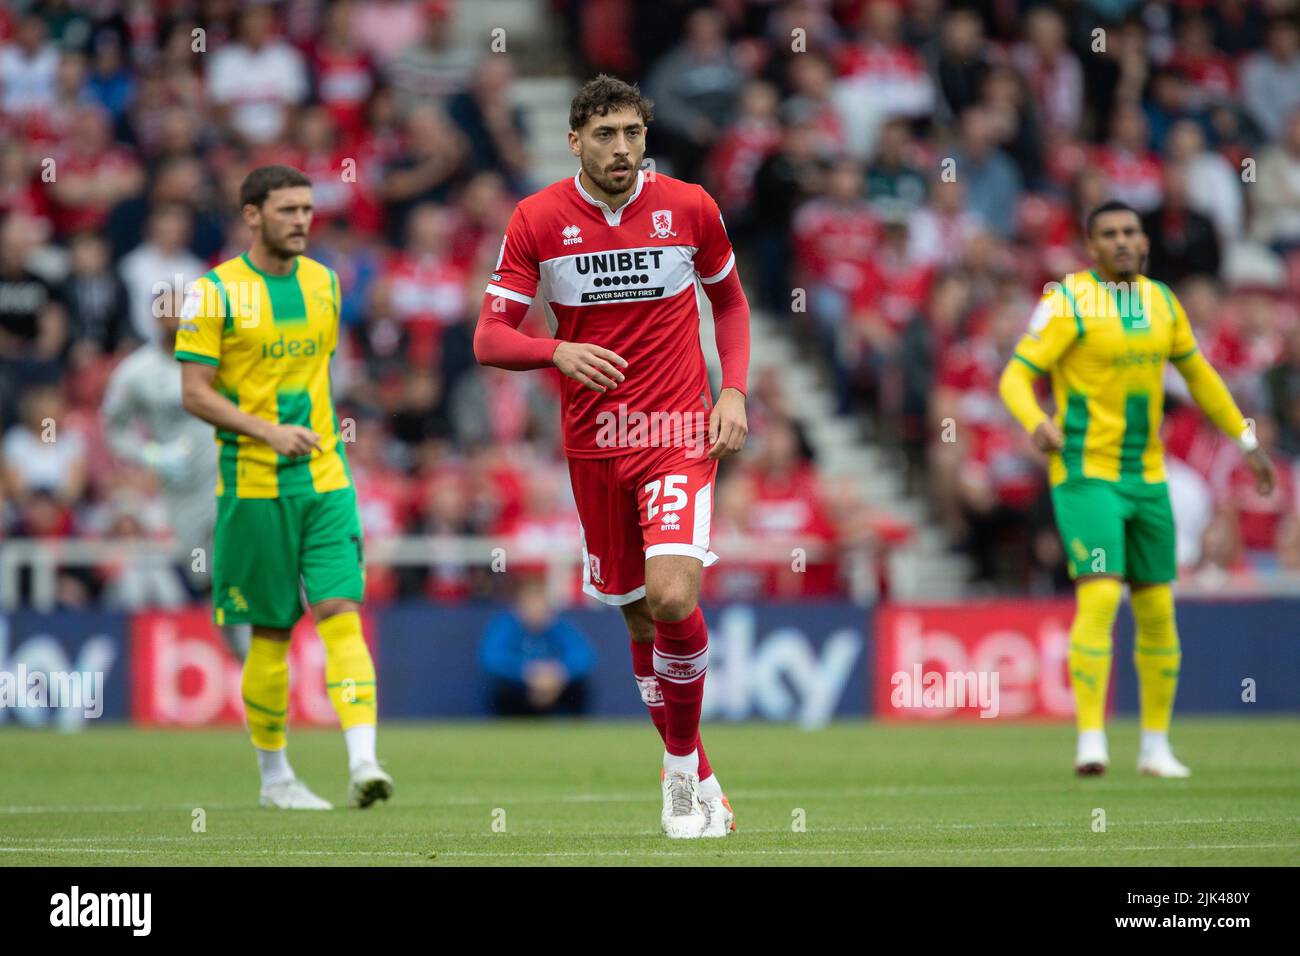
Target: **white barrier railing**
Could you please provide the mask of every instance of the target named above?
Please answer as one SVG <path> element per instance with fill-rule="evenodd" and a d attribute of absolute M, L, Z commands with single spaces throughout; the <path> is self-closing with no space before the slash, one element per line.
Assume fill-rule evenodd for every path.
<path fill-rule="evenodd" d="M 27 604 L 40 612 L 54 609 L 57 603 L 58 572 L 62 568 L 95 568 L 106 564 L 128 562 L 151 568 L 188 564 L 190 555 L 178 555 L 169 542 L 145 540 L 56 539 L 14 538 L 0 541 L 0 610 L 16 610 L 23 598 L 22 576 L 25 569 L 31 571 Z M 505 570 L 520 564 L 545 565 L 548 590 L 558 602 L 566 599 L 581 565 L 581 550 L 575 545 L 560 547 L 539 546 L 536 542 L 506 537 L 462 536 L 398 536 L 365 541 L 366 566 L 393 567 L 426 567 L 442 563 Z M 789 566 L 798 559 L 809 565 L 831 559 L 840 566 L 849 597 L 866 603 L 876 595 L 876 557 L 866 549 L 835 549 L 823 542 L 723 535 L 714 537 L 710 547 L 728 562 Z"/>

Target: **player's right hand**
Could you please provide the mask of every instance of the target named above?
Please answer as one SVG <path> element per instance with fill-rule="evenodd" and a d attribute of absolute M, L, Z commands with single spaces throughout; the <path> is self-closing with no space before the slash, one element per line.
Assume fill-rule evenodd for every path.
<path fill-rule="evenodd" d="M 1063 437 L 1059 429 L 1051 419 L 1047 419 L 1038 425 L 1032 436 L 1035 445 L 1041 452 L 1060 451 L 1063 447 Z"/>
<path fill-rule="evenodd" d="M 310 429 L 301 426 L 277 424 L 269 430 L 266 441 L 278 454 L 288 457 L 299 457 L 310 454 L 313 450 L 320 451 L 320 436 Z"/>
<path fill-rule="evenodd" d="M 614 389 L 625 377 L 619 369 L 627 367 L 627 361 L 612 351 L 590 343 L 561 342 L 556 348 L 551 361 L 562 373 L 594 391 L 603 393 Z"/>

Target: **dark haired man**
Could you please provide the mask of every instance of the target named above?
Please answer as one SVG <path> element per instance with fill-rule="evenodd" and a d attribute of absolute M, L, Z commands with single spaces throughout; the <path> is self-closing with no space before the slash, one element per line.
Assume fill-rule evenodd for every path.
<path fill-rule="evenodd" d="M 335 272 L 303 255 L 312 218 L 312 183 L 299 169 L 271 165 L 253 170 L 241 185 L 242 215 L 254 238 L 249 252 L 215 267 L 187 291 L 173 353 L 182 363 L 182 398 L 185 410 L 215 426 L 219 448 L 218 503 L 212 567 L 214 614 L 217 625 L 249 624 L 253 631 L 240 682 L 247 718 L 262 777 L 261 804 L 284 809 L 330 809 L 295 776 L 285 754 L 289 689 L 287 656 L 291 629 L 301 616 L 303 593 L 325 646 L 327 690 L 343 729 L 349 757 L 349 804 L 363 808 L 392 795 L 392 780 L 375 759 L 376 681 L 359 614 L 364 582 L 362 534 L 356 499 L 330 394 L 329 363 L 339 335 L 340 289 Z"/>
<path fill-rule="evenodd" d="M 1181 657 L 1170 584 L 1176 578 L 1175 533 L 1159 432 L 1163 414 L 1163 377 L 1167 361 L 1185 378 L 1192 397 L 1211 420 L 1243 449 L 1261 494 L 1268 494 L 1274 485 L 1274 468 L 1220 377 L 1199 351 L 1186 312 L 1166 285 L 1139 273 L 1149 247 L 1136 210 L 1112 200 L 1089 212 L 1085 226 L 1089 253 L 1096 268 L 1070 275 L 1048 287 L 1000 380 L 1001 398 L 1047 456 L 1053 506 L 1076 590 L 1077 609 L 1070 633 L 1068 664 L 1075 697 L 1078 735 L 1075 768 L 1080 775 L 1104 774 L 1109 762 L 1104 722 L 1114 623 L 1127 580 L 1136 626 L 1134 657 L 1139 683 L 1141 737 L 1138 772 L 1159 777 L 1187 777 L 1191 773 L 1173 754 L 1168 737 Z M 1050 373 L 1057 413 L 1049 418 L 1038 405 L 1033 389 L 1035 377 Z"/>
<path fill-rule="evenodd" d="M 661 826 L 672 838 L 723 837 L 733 830 L 732 812 L 698 739 L 707 655 L 707 629 L 698 602 L 702 568 L 717 559 L 708 548 L 716 461 L 742 449 L 747 431 L 744 403 L 749 351 L 748 308 L 718 206 L 701 187 L 641 169 L 652 106 L 634 86 L 603 74 L 585 85 L 571 102 L 569 141 L 580 171 L 518 203 L 484 298 L 474 341 L 480 363 L 515 370 L 556 367 L 568 378 L 563 382 L 564 444 L 583 533 L 585 592 L 622 610 L 631 635 L 634 676 L 664 744 Z M 722 392 L 713 404 L 698 334 L 697 277 L 712 304 L 722 373 Z M 545 306 L 553 337 L 533 338 L 518 330 L 536 295 Z"/>

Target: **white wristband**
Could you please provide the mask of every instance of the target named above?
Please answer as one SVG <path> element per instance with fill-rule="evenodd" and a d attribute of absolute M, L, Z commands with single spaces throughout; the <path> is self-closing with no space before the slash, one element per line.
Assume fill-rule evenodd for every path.
<path fill-rule="evenodd" d="M 1243 453 L 1250 453 L 1259 447 L 1259 442 L 1251 428 L 1247 428 L 1242 434 L 1237 443 Z"/>

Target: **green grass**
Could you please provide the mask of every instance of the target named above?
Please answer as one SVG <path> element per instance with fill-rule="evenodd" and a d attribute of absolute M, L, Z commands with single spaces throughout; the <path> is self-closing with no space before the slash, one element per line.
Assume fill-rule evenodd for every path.
<path fill-rule="evenodd" d="M 1300 719 L 1267 719 L 1181 719 L 1174 724 L 1177 752 L 1195 771 L 1190 781 L 1142 779 L 1135 772 L 1137 730 L 1133 722 L 1118 722 L 1110 729 L 1112 768 L 1105 778 L 1076 779 L 1070 771 L 1074 735 L 1068 726 L 996 724 L 901 726 L 846 722 L 814 734 L 778 725 L 708 725 L 704 737 L 737 814 L 739 831 L 727 840 L 669 841 L 658 832 L 660 747 L 649 723 L 389 723 L 380 728 L 380 754 L 398 783 L 394 801 L 370 810 L 290 813 L 258 809 L 254 761 L 242 731 L 147 732 L 123 726 L 95 728 L 79 735 L 0 729 L 0 865 L 461 865 L 474 864 L 1235 865 L 1300 864 Z M 336 732 L 291 732 L 291 757 L 297 773 L 322 795 L 342 804 L 346 785 L 343 744 Z M 195 807 L 205 810 L 206 833 L 192 832 Z M 1106 811 L 1106 832 L 1093 832 L 1095 808 Z M 791 831 L 797 810 L 803 810 L 806 832 Z M 492 830 L 496 809 L 504 810 L 504 833 Z"/>

